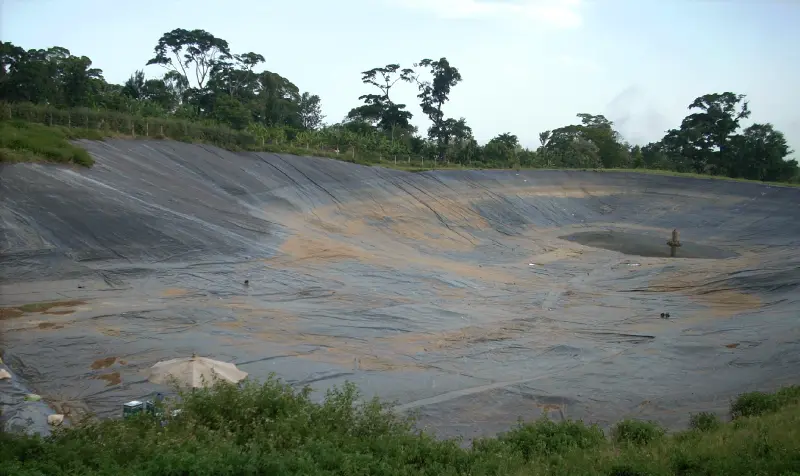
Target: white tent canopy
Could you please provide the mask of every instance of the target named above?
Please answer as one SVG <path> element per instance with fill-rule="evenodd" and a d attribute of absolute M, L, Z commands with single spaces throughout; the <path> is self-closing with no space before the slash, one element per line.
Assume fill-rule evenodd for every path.
<path fill-rule="evenodd" d="M 159 362 L 151 367 L 148 378 L 151 382 L 159 384 L 171 384 L 174 380 L 179 384 L 196 388 L 212 385 L 216 379 L 224 380 L 234 383 L 238 382 L 247 377 L 248 373 L 238 369 L 235 364 L 193 355 L 189 357 L 179 358 Z"/>

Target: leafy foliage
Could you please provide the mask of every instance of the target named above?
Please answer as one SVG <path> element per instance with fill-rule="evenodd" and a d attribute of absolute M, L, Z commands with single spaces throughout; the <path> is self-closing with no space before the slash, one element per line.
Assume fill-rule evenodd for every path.
<path fill-rule="evenodd" d="M 458 440 L 443 440 L 414 429 L 414 420 L 394 414 L 386 404 L 376 399 L 364 401 L 352 383 L 328 391 L 323 402 L 312 401 L 309 388 L 296 389 L 272 377 L 262 384 L 247 382 L 239 386 L 220 381 L 210 388 L 178 393 L 177 398 L 158 405 L 165 415 L 180 407 L 180 414 L 160 418 L 145 414 L 122 420 L 86 421 L 71 429 L 63 428 L 46 438 L 0 433 L 0 474 L 36 475 L 40 474 L 125 475 L 199 475 L 270 474 L 293 475 L 487 475 L 526 474 L 624 475 L 791 474 L 800 464 L 800 405 L 789 396 L 798 394 L 796 386 L 773 395 L 779 404 L 772 413 L 740 418 L 733 424 L 720 424 L 701 432 L 695 430 L 664 436 L 659 428 L 647 422 L 625 422 L 625 436 L 620 443 L 607 439 L 599 427 L 571 421 L 553 422 L 545 419 L 520 425 L 499 437 L 476 440 L 468 449 Z"/>
<path fill-rule="evenodd" d="M 603 431 L 597 426 L 587 426 L 580 422 L 566 421 L 557 423 L 544 418 L 532 424 L 520 421 L 517 427 L 506 433 L 500 435 L 496 438 L 481 439 L 474 442 L 473 446 L 478 452 L 491 453 L 513 452 L 520 455 L 527 462 L 542 458 L 565 454 L 575 450 L 591 450 L 604 447 L 606 443 Z"/>
<path fill-rule="evenodd" d="M 691 415 L 690 420 L 690 428 L 700 431 L 710 431 L 716 429 L 721 425 L 721 421 L 715 414 L 707 412 L 702 412 L 697 414 Z"/>
<path fill-rule="evenodd" d="M 614 441 L 618 443 L 638 445 L 646 445 L 658 440 L 664 436 L 665 430 L 656 423 L 651 421 L 629 420 L 623 420 L 615 425 L 612 431 L 612 437 Z"/>
<path fill-rule="evenodd" d="M 452 92 L 463 80 L 461 72 L 444 57 L 435 60 L 426 58 L 408 67 L 394 63 L 361 72 L 361 81 L 374 90 L 357 98 L 360 102 L 340 122 L 325 125 L 320 96 L 302 90 L 288 78 L 264 68 L 266 57 L 254 52 L 234 53 L 227 41 L 201 29 L 187 30 L 178 28 L 161 35 L 146 66 L 162 66 L 162 76 L 146 77 L 144 70 L 136 70 L 123 85 L 109 84 L 87 56 L 76 56 L 63 47 L 26 50 L 9 42 L 0 42 L 0 101 L 14 104 L 13 113 L 29 102 L 49 111 L 53 108 L 67 110 L 73 115 L 114 118 L 115 131 L 131 136 L 151 136 L 149 128 L 133 133 L 122 130 L 121 124 L 158 124 L 159 135 L 182 140 L 201 140 L 244 149 L 255 148 L 329 156 L 364 163 L 392 161 L 407 166 L 462 166 L 482 168 L 535 167 L 560 168 L 640 168 L 706 174 L 765 181 L 800 182 L 800 170 L 796 160 L 786 160 L 792 153 L 783 134 L 770 124 L 755 123 L 742 128 L 751 111 L 744 95 L 728 92 L 701 95 L 689 105 L 690 112 L 678 128 L 668 131 L 661 140 L 643 146 L 627 144 L 604 115 L 578 114 L 579 123 L 566 125 L 539 134 L 540 146 L 534 150 L 523 147 L 514 133 L 502 133 L 481 146 L 475 139 L 466 118 L 447 117 L 445 109 Z M 392 99 L 397 88 L 416 87 L 420 110 L 430 122 L 426 135 L 419 135 L 407 106 Z M 98 127 L 107 132 L 107 123 L 66 123 L 65 127 Z M 23 119 L 12 113 L 2 118 Z M 202 138 L 191 134 L 203 128 Z"/>
<path fill-rule="evenodd" d="M 790 386 L 782 389 L 775 393 L 753 392 L 742 394 L 731 404 L 730 414 L 732 419 L 761 415 L 775 411 L 788 405 L 800 403 L 800 386 Z"/>
<path fill-rule="evenodd" d="M 676 170 L 766 181 L 796 181 L 798 177 L 798 165 L 796 160 L 785 160 L 791 153 L 783 134 L 770 124 L 753 124 L 738 134 L 741 120 L 749 117 L 751 112 L 744 95 L 727 92 L 719 94 L 707 94 L 696 99 L 689 105 L 689 110 L 698 110 L 684 119 L 679 129 L 670 129 L 661 141 L 649 145 L 647 153 L 652 157 L 660 153 L 659 160 L 674 162 Z"/>

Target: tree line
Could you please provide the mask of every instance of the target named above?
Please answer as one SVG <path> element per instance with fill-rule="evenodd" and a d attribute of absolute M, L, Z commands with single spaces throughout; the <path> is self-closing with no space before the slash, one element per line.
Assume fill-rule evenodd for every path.
<path fill-rule="evenodd" d="M 29 103 L 55 108 L 115 112 L 137 117 L 183 120 L 208 126 L 226 127 L 262 145 L 294 147 L 345 154 L 350 150 L 385 158 L 418 156 L 440 165 L 453 164 L 476 167 L 645 168 L 698 173 L 768 181 L 799 181 L 798 161 L 786 159 L 792 152 L 783 134 L 767 123 L 743 127 L 740 123 L 751 115 L 745 95 L 728 92 L 706 94 L 697 98 L 688 106 L 690 112 L 677 128 L 667 131 L 662 139 L 643 146 L 628 144 L 615 129 L 613 122 L 602 115 L 578 113 L 576 123 L 539 133 L 540 146 L 533 150 L 521 146 L 516 135 L 504 132 L 482 145 L 477 143 L 465 118 L 448 117 L 445 110 L 452 90 L 463 80 L 459 70 L 446 59 L 424 59 L 405 67 L 394 63 L 364 71 L 359 79 L 374 90 L 358 98 L 359 103 L 340 122 L 325 123 L 320 96 L 302 91 L 289 79 L 264 68 L 265 57 L 255 52 L 233 53 L 227 41 L 204 30 L 176 29 L 163 34 L 154 47 L 152 58 L 144 66 L 160 66 L 162 74 L 147 78 L 143 69 L 135 71 L 124 84 L 110 84 L 87 56 L 76 56 L 64 47 L 26 50 L 9 42 L 0 43 L 0 101 L 16 104 Z M 392 100 L 394 91 L 402 86 L 415 88 L 420 108 L 430 124 L 424 134 L 411 124 L 413 116 L 406 105 Z"/>

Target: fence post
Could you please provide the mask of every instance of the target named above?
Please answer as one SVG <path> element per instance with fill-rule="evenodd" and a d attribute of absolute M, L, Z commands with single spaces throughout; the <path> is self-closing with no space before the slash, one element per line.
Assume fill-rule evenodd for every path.
<path fill-rule="evenodd" d="M 69 112 L 67 112 L 68 122 L 68 128 L 71 128 L 71 116 Z"/>
<path fill-rule="evenodd" d="M 160 127 L 160 134 L 163 138 L 164 134 L 163 129 L 163 124 L 161 124 Z"/>
<path fill-rule="evenodd" d="M 149 137 L 149 121 L 146 121 L 145 124 L 145 132 L 146 137 Z"/>

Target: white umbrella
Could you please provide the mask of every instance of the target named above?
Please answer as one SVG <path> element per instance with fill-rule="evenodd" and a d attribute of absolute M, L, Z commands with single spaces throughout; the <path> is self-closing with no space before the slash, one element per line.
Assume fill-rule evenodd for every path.
<path fill-rule="evenodd" d="M 168 384 L 175 380 L 182 385 L 186 385 L 196 388 L 213 384 L 215 378 L 235 383 L 240 381 L 247 377 L 248 373 L 240 370 L 234 364 L 215 360 L 203 357 L 197 357 L 195 353 L 190 357 L 178 358 L 159 362 L 151 367 L 148 378 L 151 382 L 161 384 Z"/>

